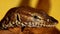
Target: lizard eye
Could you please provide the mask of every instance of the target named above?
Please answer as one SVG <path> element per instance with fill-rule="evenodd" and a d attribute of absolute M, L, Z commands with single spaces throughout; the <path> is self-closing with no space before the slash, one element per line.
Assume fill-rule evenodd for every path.
<path fill-rule="evenodd" d="M 38 16 L 35 15 L 34 18 L 37 19 L 38 19 Z"/>

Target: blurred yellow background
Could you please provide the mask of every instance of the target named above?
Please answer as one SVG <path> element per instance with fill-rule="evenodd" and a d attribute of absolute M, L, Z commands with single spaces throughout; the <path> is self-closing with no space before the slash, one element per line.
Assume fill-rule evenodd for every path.
<path fill-rule="evenodd" d="M 18 5 L 19 1 L 21 2 L 21 0 L 0 0 L 0 20 L 1 20 L 9 9 Z M 60 30 L 60 0 L 50 0 L 51 5 L 51 9 L 49 11 L 49 15 L 53 16 L 55 18 L 59 21 L 59 25 L 58 23 L 56 27 Z M 31 0 L 30 2 L 30 6 L 35 7 L 38 1 L 39 0 Z"/>

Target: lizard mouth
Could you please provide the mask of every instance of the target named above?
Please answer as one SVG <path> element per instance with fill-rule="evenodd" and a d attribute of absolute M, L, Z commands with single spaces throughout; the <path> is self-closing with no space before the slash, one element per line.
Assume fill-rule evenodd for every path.
<path fill-rule="evenodd" d="M 22 23 L 22 22 L 17 21 L 15 22 L 11 22 L 7 24 L 2 24 L 3 28 L 6 28 L 4 29 L 11 27 L 21 26 L 22 27 L 40 27 L 38 28 L 43 27 L 56 27 L 54 26 L 58 23 L 51 24 L 47 24 L 44 22 L 45 23 L 39 22 L 26 22 Z"/>
<path fill-rule="evenodd" d="M 54 26 L 58 23 L 50 24 L 47 23 L 46 25 L 45 21 L 41 22 L 25 22 L 23 23 L 16 20 L 16 22 L 11 22 L 8 24 L 2 24 L 3 28 L 6 28 L 18 26 L 25 27 L 40 27 L 38 28 L 43 27 L 56 27 Z"/>

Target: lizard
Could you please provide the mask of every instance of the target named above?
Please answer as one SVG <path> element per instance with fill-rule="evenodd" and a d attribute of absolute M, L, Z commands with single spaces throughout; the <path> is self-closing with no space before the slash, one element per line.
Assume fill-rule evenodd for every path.
<path fill-rule="evenodd" d="M 36 9 L 28 6 L 20 6 L 20 7 L 14 7 L 14 8 L 12 8 L 6 14 L 3 19 L 0 21 L 0 28 L 1 30 L 8 30 L 9 28 L 14 28 L 14 27 L 21 27 L 21 32 L 23 32 L 24 34 L 34 34 L 34 33 L 29 33 L 34 31 L 31 31 L 32 29 L 34 30 L 37 29 L 37 32 L 38 30 L 40 31 L 39 29 L 43 28 L 43 31 L 44 31 L 44 28 L 46 28 L 45 30 L 47 30 L 48 28 L 53 28 L 54 30 L 55 26 L 58 22 L 56 19 L 51 16 L 49 16 L 47 13 L 44 12 L 44 10 L 35 9 Z M 27 29 L 28 32 L 25 32 L 25 29 Z M 37 33 L 37 34 L 40 34 L 40 33 Z M 44 34 L 46 34 L 45 32 Z M 28 31 L 28 30 L 30 30 Z M 59 34 L 59 32 L 58 33 Z M 31 29 L 30 29 L 31 28 Z M 35 28 L 35 29 L 34 28 Z M 30 31 L 30 32 L 29 31 Z M 35 33 L 36 34 L 36 33 Z M 43 34 L 43 33 L 42 34 Z"/>

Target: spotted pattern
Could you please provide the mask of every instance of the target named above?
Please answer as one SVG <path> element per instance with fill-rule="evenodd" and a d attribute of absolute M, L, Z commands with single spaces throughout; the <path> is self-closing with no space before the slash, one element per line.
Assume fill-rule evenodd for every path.
<path fill-rule="evenodd" d="M 11 27 L 14 28 L 14 27 L 54 27 L 57 24 L 58 21 L 44 12 L 43 12 L 43 10 L 38 10 L 38 9 L 35 9 L 30 7 L 24 7 L 22 6 L 22 7 L 15 7 L 15 8 L 13 8 L 8 11 L 4 18 L 3 18 L 0 23 L 1 25 L 0 25 L 0 29 L 8 29 L 8 28 L 11 28 Z M 52 18 L 52 19 L 51 18 Z M 52 19 L 53 19 L 53 20 Z"/>

